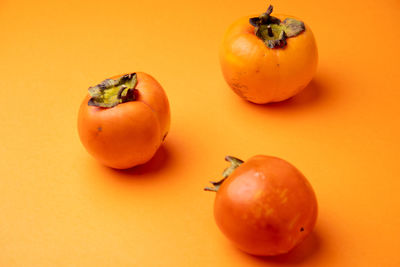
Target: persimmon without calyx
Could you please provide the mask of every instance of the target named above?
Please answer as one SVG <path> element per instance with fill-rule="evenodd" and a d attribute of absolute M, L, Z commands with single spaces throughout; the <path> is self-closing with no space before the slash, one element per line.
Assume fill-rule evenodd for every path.
<path fill-rule="evenodd" d="M 230 26 L 225 35 L 220 51 L 220 61 L 223 75 L 226 81 L 233 91 L 243 98 L 251 102 L 261 104 L 286 100 L 298 93 L 308 85 L 316 71 L 318 59 L 317 46 L 312 32 L 309 26 L 292 16 L 278 15 L 270 16 L 274 7 L 270 6 L 266 12 L 257 17 L 248 16 L 238 20 Z"/>
<path fill-rule="evenodd" d="M 78 118 L 78 130 L 81 142 L 90 154 L 103 164 L 116 169 L 124 169 L 145 163 L 152 158 L 166 137 L 170 126 L 170 111 L 167 97 L 161 85 L 151 76 L 145 73 L 138 72 L 113 77 L 105 80 L 99 84 L 89 88 L 89 93 L 84 99 L 80 107 Z"/>
<path fill-rule="evenodd" d="M 224 172 L 222 181 L 212 182 L 213 187 L 206 187 L 205 190 L 217 192 L 214 204 L 214 214 L 217 225 L 226 236 L 240 249 L 250 254 L 264 256 L 272 256 L 287 253 L 296 246 L 310 234 L 316 222 L 317 214 L 317 202 L 315 194 L 309 182 L 295 167 L 286 161 L 275 157 L 258 155 L 251 158 L 245 162 L 239 159 L 229 156 L 225 158 L 232 163 Z"/>

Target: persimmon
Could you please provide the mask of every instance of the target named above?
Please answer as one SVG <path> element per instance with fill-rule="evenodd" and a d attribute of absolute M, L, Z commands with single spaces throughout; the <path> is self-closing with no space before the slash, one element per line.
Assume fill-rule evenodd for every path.
<path fill-rule="evenodd" d="M 78 118 L 78 130 L 81 142 L 91 155 L 104 165 L 118 169 L 124 169 L 145 163 L 152 158 L 166 137 L 170 127 L 170 112 L 168 99 L 161 85 L 151 76 L 142 72 L 137 72 L 113 77 L 105 80 L 99 84 L 89 88 L 89 93 L 84 99 L 80 107 Z"/>
<path fill-rule="evenodd" d="M 223 75 L 226 81 L 236 94 L 251 102 L 259 104 L 282 101 L 294 96 L 307 86 L 312 79 L 316 71 L 318 59 L 318 52 L 314 36 L 309 26 L 292 16 L 278 15 L 271 16 L 273 7 L 269 6 L 268 10 L 259 16 L 249 16 L 239 19 L 230 26 L 225 35 L 220 51 L 220 62 Z"/>
<path fill-rule="evenodd" d="M 206 187 L 205 190 L 216 192 L 214 207 L 214 217 L 219 228 L 238 248 L 250 254 L 264 256 L 272 256 L 286 253 L 302 242 L 312 231 L 315 225 L 317 217 L 317 202 L 315 194 L 310 184 L 300 171 L 296 169 L 293 165 L 282 159 L 269 156 L 257 155 L 244 162 L 239 159 L 229 156 L 225 158 L 232 163 L 224 172 L 222 181 L 212 182 L 213 187 Z"/>

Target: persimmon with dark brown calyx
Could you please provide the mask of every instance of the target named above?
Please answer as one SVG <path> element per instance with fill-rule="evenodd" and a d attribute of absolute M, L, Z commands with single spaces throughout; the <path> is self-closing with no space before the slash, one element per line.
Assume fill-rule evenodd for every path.
<path fill-rule="evenodd" d="M 89 88 L 89 93 L 84 99 L 80 107 L 78 118 L 78 130 L 81 142 L 91 155 L 104 165 L 118 169 L 124 169 L 145 163 L 151 159 L 167 136 L 170 124 L 170 111 L 168 99 L 161 85 L 151 76 L 142 72 L 138 72 L 113 77 L 105 80 L 99 84 Z"/>
<path fill-rule="evenodd" d="M 251 158 L 245 162 L 239 159 L 229 156 L 225 158 L 232 164 L 223 172 L 223 179 L 217 182 L 211 182 L 214 187 L 206 187 L 205 190 L 216 192 L 214 207 L 214 216 L 218 226 L 225 236 L 229 239 L 240 249 L 250 254 L 262 256 L 272 256 L 287 253 L 302 242 L 312 231 L 315 225 L 317 217 L 317 202 L 315 194 L 310 184 L 300 171 L 286 161 L 275 157 L 259 155 Z"/>
<path fill-rule="evenodd" d="M 226 81 L 236 94 L 251 102 L 261 104 L 282 101 L 294 96 L 307 86 L 312 79 L 316 71 L 318 59 L 317 47 L 314 36 L 309 26 L 302 21 L 292 16 L 271 14 L 274 7 L 270 6 L 267 11 L 259 16 L 248 16 L 235 21 L 226 32 L 220 51 L 220 61 L 223 75 Z"/>

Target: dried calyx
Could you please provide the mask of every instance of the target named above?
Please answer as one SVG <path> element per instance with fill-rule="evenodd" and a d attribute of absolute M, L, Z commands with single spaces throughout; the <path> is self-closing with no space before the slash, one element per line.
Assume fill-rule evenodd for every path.
<path fill-rule="evenodd" d="M 205 187 L 204 190 L 208 191 L 212 191 L 217 192 L 219 189 L 221 185 L 236 168 L 240 166 L 243 162 L 243 161 L 237 158 L 231 156 L 227 156 L 224 159 L 232 164 L 227 168 L 224 171 L 222 175 L 223 177 L 224 178 L 219 181 L 215 182 L 211 181 L 209 182 L 214 186 L 212 187 Z"/>
<path fill-rule="evenodd" d="M 88 89 L 91 97 L 87 105 L 96 106 L 106 108 L 110 108 L 122 103 L 136 100 L 138 91 L 135 89 L 137 82 L 137 77 L 136 73 L 131 73 L 122 76 L 116 79 L 107 79 L 103 81 L 99 84 Z"/>
<path fill-rule="evenodd" d="M 274 6 L 270 5 L 267 11 L 258 17 L 254 17 L 249 19 L 250 24 L 255 27 L 255 35 L 259 38 L 265 43 L 267 47 L 272 48 L 281 48 L 286 47 L 287 43 L 286 39 L 292 37 L 296 36 L 305 30 L 305 26 L 303 22 L 292 18 L 287 18 L 283 21 L 277 18 L 270 15 L 273 11 L 273 7 Z"/>

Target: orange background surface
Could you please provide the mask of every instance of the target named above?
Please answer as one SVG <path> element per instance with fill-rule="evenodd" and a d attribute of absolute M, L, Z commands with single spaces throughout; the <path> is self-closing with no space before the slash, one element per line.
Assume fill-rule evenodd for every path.
<path fill-rule="evenodd" d="M 263 0 L 251 1 L 27 1 L 1 0 L 0 5 L 0 141 L 0 266 L 282 266 L 294 264 L 309 266 L 400 266 L 400 206 L 399 121 L 400 75 L 398 66 L 400 41 L 400 2 L 396 0 L 372 1 L 273 1 L 276 12 L 295 15 L 310 25 L 316 37 L 320 55 L 318 71 L 313 81 L 300 95 L 283 103 L 268 105 L 254 105 L 241 100 L 228 87 L 223 79 L 218 62 L 218 49 L 225 31 L 234 20 L 244 15 L 261 13 L 269 3 Z M 319 216 L 314 234 L 290 254 L 273 258 L 253 257 L 239 251 L 219 231 L 213 219 L 213 193 L 203 191 L 209 180 L 216 180 L 227 165 L 223 158 L 227 154 L 246 159 L 256 154 L 274 155 L 286 159 L 300 169 L 314 186 L 319 202 Z M 83 148 L 77 134 L 77 111 L 88 87 L 114 75 L 133 71 L 143 71 L 151 74 L 162 84 L 169 97 L 172 115 L 171 131 L 164 145 L 147 165 L 125 171 L 117 171 L 98 164 Z"/>

